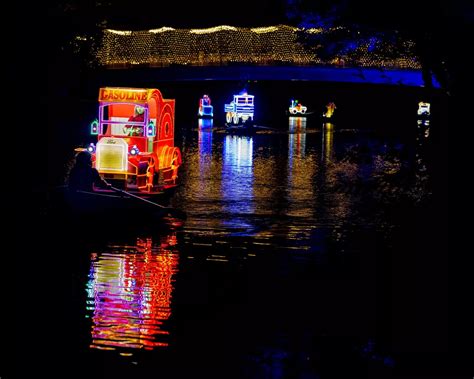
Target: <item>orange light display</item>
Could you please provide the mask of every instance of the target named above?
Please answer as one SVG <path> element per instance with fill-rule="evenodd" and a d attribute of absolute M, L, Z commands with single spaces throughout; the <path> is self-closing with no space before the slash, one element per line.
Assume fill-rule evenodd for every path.
<path fill-rule="evenodd" d="M 148 350 L 169 345 L 166 336 L 170 333 L 164 328 L 164 324 L 171 314 L 171 297 L 173 289 L 173 276 L 177 272 L 178 260 L 178 255 L 172 251 L 172 247 L 176 242 L 173 236 L 167 236 L 165 241 L 158 245 L 153 245 L 151 238 L 147 239 L 139 239 L 135 247 L 126 246 L 121 251 L 108 251 L 101 254 L 93 254 L 91 261 L 90 280 L 88 284 L 88 309 L 91 313 L 91 348 L 104 350 L 143 349 Z"/>
<path fill-rule="evenodd" d="M 164 186 L 175 186 L 178 175 L 178 170 L 182 161 L 180 149 L 174 145 L 174 125 L 175 99 L 164 99 L 159 89 L 138 88 L 104 87 L 99 89 L 99 111 L 97 123 L 90 132 L 97 137 L 97 143 L 91 149 L 94 166 L 106 180 L 119 181 L 122 188 L 140 194 L 160 193 Z"/>

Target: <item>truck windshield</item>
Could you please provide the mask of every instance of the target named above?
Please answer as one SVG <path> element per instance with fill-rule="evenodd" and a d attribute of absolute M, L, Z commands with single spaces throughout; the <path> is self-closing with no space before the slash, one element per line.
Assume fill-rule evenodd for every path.
<path fill-rule="evenodd" d="M 236 103 L 239 104 L 253 104 L 253 97 L 237 97 L 236 99 Z"/>
<path fill-rule="evenodd" d="M 115 104 L 108 104 L 100 107 L 100 122 L 102 126 L 101 135 L 119 136 L 143 136 L 145 127 L 146 113 L 146 109 L 136 104 L 123 103 Z"/>

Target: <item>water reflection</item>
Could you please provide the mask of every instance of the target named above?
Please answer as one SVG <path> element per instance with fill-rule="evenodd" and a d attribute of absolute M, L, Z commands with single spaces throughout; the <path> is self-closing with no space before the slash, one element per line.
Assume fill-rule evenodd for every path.
<path fill-rule="evenodd" d="M 317 171 L 316 162 L 314 158 L 314 151 L 307 156 L 305 155 L 306 147 L 306 117 L 289 117 L 288 154 L 288 173 L 287 180 L 289 211 L 288 213 L 293 216 L 302 216 L 306 217 L 312 215 L 312 204 L 314 196 L 314 188 L 312 182 L 312 178 Z"/>
<path fill-rule="evenodd" d="M 258 239 L 258 243 L 265 247 L 278 239 L 280 246 L 293 249 L 313 245 L 313 252 L 318 228 L 331 227 L 380 225 L 375 212 L 368 212 L 379 202 L 396 201 L 400 196 L 423 197 L 428 193 L 427 173 L 423 159 L 426 149 L 417 149 L 418 183 L 414 186 L 402 168 L 409 167 L 404 144 L 364 133 L 357 133 L 356 129 L 344 130 L 337 129 L 330 123 L 322 124 L 321 133 L 308 130 L 310 120 L 303 117 L 290 117 L 286 126 L 288 133 L 278 133 L 249 136 L 214 134 L 204 129 L 198 131 L 197 136 L 186 150 L 185 191 L 180 192 L 180 202 L 187 204 L 188 218 L 185 225 L 185 230 L 204 239 L 214 236 L 233 236 L 237 234 Z M 429 131 L 420 127 L 419 142 L 428 140 Z M 222 241 L 199 241 L 205 244 L 226 244 Z"/>
<path fill-rule="evenodd" d="M 300 157 L 304 156 L 305 152 L 306 142 L 306 117 L 289 117 L 289 153 L 289 160 L 292 160 L 293 156 L 296 155 Z"/>
<path fill-rule="evenodd" d="M 307 125 L 307 118 L 305 117 L 295 117 L 291 116 L 290 118 L 289 116 L 289 132 L 292 133 L 305 130 Z"/>
<path fill-rule="evenodd" d="M 422 132 L 423 133 L 421 133 L 424 138 L 428 138 L 429 137 L 430 129 L 430 120 L 417 120 L 417 122 L 418 130 Z"/>
<path fill-rule="evenodd" d="M 198 121 L 198 126 L 199 130 L 210 129 L 213 127 L 213 119 L 211 118 L 199 118 Z"/>
<path fill-rule="evenodd" d="M 416 199 L 419 201 L 424 199 L 426 194 L 430 193 L 429 172 L 429 165 L 427 161 L 427 156 L 430 139 L 430 120 L 417 120 L 417 135 L 416 140 L 417 142 L 415 152 L 415 184 L 413 193 Z"/>
<path fill-rule="evenodd" d="M 229 212 L 236 214 L 249 213 L 253 213 L 254 209 L 253 200 L 254 196 L 253 185 L 254 180 L 253 163 L 253 140 L 251 137 L 231 135 L 227 135 L 224 141 L 221 192 L 224 203 L 224 209 Z"/>
<path fill-rule="evenodd" d="M 173 277 L 178 269 L 178 256 L 176 252 L 176 235 L 172 233 L 161 238 L 158 244 L 154 243 L 151 238 L 139 238 L 133 246 L 124 244 L 109 246 L 103 251 L 93 252 L 91 256 L 91 264 L 87 286 L 88 297 L 87 302 L 88 314 L 92 321 L 91 328 L 92 341 L 90 347 L 96 349 L 113 350 L 118 349 L 142 349 L 151 350 L 159 346 L 168 346 L 167 337 L 168 333 L 164 323 L 171 315 L 171 297 L 173 289 Z"/>
<path fill-rule="evenodd" d="M 198 134 L 198 143 L 199 165 L 199 171 L 201 176 L 205 176 L 210 174 L 209 172 L 211 164 L 212 158 L 212 148 L 213 134 L 211 130 L 199 129 Z"/>
<path fill-rule="evenodd" d="M 324 162 L 330 162 L 333 154 L 333 147 L 334 125 L 331 123 L 324 123 L 323 125 L 322 138 L 322 146 L 321 150 L 322 152 L 321 156 Z"/>

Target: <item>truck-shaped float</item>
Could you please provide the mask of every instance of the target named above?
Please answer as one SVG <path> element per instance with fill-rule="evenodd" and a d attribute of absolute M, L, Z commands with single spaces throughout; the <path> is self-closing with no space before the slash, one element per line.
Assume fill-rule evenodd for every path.
<path fill-rule="evenodd" d="M 289 110 L 290 115 L 305 114 L 307 110 L 307 107 L 302 105 L 298 100 L 296 100 L 292 99 L 290 103 Z"/>
<path fill-rule="evenodd" d="M 253 121 L 254 117 L 254 95 L 249 95 L 245 92 L 233 96 L 233 101 L 229 104 L 224 104 L 224 110 L 226 114 L 226 121 L 228 124 L 232 123 L 236 125 L 242 122 Z"/>
<path fill-rule="evenodd" d="M 430 103 L 421 101 L 418 104 L 418 108 L 417 113 L 418 117 L 429 117 L 430 115 Z"/>
<path fill-rule="evenodd" d="M 180 149 L 174 145 L 174 126 L 175 100 L 164 99 L 159 89 L 104 87 L 99 90 L 99 106 L 98 119 L 91 123 L 91 134 L 97 136 L 97 143 L 91 143 L 87 148 L 92 155 L 93 165 L 106 180 L 129 191 L 146 194 L 157 193 L 167 188 L 175 186 L 178 175 L 178 169 L 182 162 Z"/>

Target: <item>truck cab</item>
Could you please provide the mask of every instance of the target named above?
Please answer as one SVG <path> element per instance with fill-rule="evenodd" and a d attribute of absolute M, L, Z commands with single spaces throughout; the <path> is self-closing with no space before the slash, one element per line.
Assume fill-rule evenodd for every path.
<path fill-rule="evenodd" d="M 91 123 L 91 135 L 97 136 L 96 142 L 89 145 L 88 149 L 93 158 L 93 165 L 106 180 L 119 183 L 122 188 L 132 191 L 147 193 L 151 193 L 159 191 L 158 185 L 175 186 L 178 175 L 178 169 L 182 162 L 180 149 L 174 145 L 174 120 L 175 100 L 163 99 L 161 92 L 157 89 L 105 87 L 99 90 L 99 106 L 98 119 Z"/>

